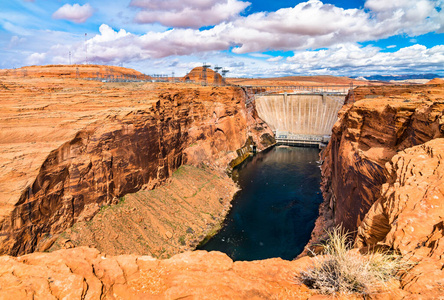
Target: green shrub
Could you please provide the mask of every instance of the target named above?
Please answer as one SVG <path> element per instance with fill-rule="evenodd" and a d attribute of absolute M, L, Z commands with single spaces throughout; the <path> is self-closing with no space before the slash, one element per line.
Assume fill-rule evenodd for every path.
<path fill-rule="evenodd" d="M 324 255 L 315 256 L 313 266 L 299 274 L 300 281 L 309 287 L 323 294 L 348 294 L 352 293 L 371 294 L 383 289 L 387 282 L 396 277 L 400 270 L 407 270 L 409 263 L 402 260 L 401 256 L 387 252 L 377 251 L 364 255 L 360 254 L 357 250 L 350 251 L 352 246 L 350 234 L 342 230 L 340 226 L 328 232 L 328 239 L 324 245 Z"/>

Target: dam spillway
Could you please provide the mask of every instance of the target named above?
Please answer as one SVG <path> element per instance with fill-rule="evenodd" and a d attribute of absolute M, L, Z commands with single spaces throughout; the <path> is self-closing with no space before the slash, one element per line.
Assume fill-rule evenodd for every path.
<path fill-rule="evenodd" d="M 266 122 L 275 133 L 277 142 L 279 143 L 298 144 L 322 144 L 327 142 L 331 134 L 331 130 L 337 119 L 337 115 L 345 100 L 346 95 L 341 93 L 298 93 L 292 94 L 285 93 L 281 94 L 271 94 L 259 96 L 255 98 L 256 109 L 260 118 Z"/>

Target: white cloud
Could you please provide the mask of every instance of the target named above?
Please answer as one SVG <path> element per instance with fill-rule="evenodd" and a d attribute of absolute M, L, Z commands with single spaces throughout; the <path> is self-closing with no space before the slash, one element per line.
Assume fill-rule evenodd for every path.
<path fill-rule="evenodd" d="M 38 65 L 42 63 L 45 59 L 46 58 L 46 54 L 44 53 L 33 53 L 28 57 L 26 61 L 28 65 Z"/>
<path fill-rule="evenodd" d="M 52 16 L 55 19 L 63 19 L 71 21 L 75 23 L 83 23 L 93 15 L 94 11 L 94 10 L 89 3 L 86 4 L 82 6 L 78 4 L 72 4 L 74 5 L 66 4 L 58 9 Z"/>
<path fill-rule="evenodd" d="M 395 52 L 381 52 L 379 48 L 370 46 L 364 47 L 360 47 L 355 44 L 341 44 L 327 50 L 317 51 L 302 51 L 287 59 L 288 63 L 291 63 L 294 68 L 304 71 L 310 72 L 310 70 L 328 70 L 333 73 L 340 74 L 362 74 L 374 72 L 386 72 L 384 73 L 413 71 L 416 72 L 426 72 L 439 70 L 444 63 L 444 45 L 428 48 L 422 45 L 415 45 L 403 48 Z"/>
<path fill-rule="evenodd" d="M 434 31 L 442 31 L 444 27 L 442 7 L 444 8 L 442 0 L 394 0 L 390 1 L 382 0 L 367 0 L 365 4 L 366 8 L 371 10 L 379 22 L 385 24 L 388 30 L 400 30 L 404 33 L 415 36 Z"/>
<path fill-rule="evenodd" d="M 266 60 L 269 62 L 277 62 L 282 60 L 284 58 L 281 56 L 276 56 L 278 57 L 273 57 Z"/>
<path fill-rule="evenodd" d="M 135 17 L 136 22 L 143 23 L 159 23 L 168 27 L 191 28 L 200 28 L 206 26 L 214 25 L 230 20 L 244 10 L 250 3 L 237 0 L 149 0 L 132 0 L 129 5 L 142 9 Z"/>
<path fill-rule="evenodd" d="M 18 45 L 22 43 L 26 42 L 26 38 L 21 38 L 17 36 L 12 36 L 9 43 L 7 48 L 9 49 L 13 48 Z"/>
<path fill-rule="evenodd" d="M 442 72 L 442 46 L 437 46 L 429 49 L 418 45 L 387 53 L 373 46 L 361 47 L 357 43 L 367 41 L 375 41 L 395 35 L 411 38 L 418 34 L 443 30 L 444 10 L 444 1 L 420 0 L 395 0 L 391 1 L 367 0 L 365 9 L 345 9 L 313 0 L 298 4 L 294 7 L 281 9 L 270 13 L 256 13 L 244 17 L 238 15 L 240 7 L 236 9 L 228 7 L 229 2 L 243 6 L 250 4 L 236 0 L 185 0 L 181 1 L 133 0 L 130 4 L 144 12 L 155 11 L 159 14 L 177 12 L 178 16 L 185 15 L 188 9 L 196 12 L 190 20 L 178 17 L 179 26 L 190 26 L 199 27 L 205 23 L 220 23 L 209 29 L 199 30 L 188 28 L 176 28 L 168 30 L 150 31 L 144 34 L 136 34 L 123 29 L 115 30 L 108 25 L 100 25 L 100 33 L 87 40 L 88 62 L 116 64 L 122 63 L 143 66 L 147 70 L 152 67 L 179 68 L 201 61 L 210 61 L 217 55 L 230 57 L 221 59 L 225 66 L 234 66 L 233 75 L 250 74 L 253 67 L 256 71 L 256 75 L 261 74 L 273 76 L 305 73 L 318 74 L 347 74 L 347 72 L 362 73 L 367 69 L 378 71 L 407 70 L 417 66 L 419 70 Z M 84 44 L 78 36 L 72 45 L 61 45 L 68 39 L 56 38 L 55 33 L 51 33 L 53 37 L 51 42 L 44 45 L 54 45 L 48 50 L 30 48 L 33 52 L 46 53 L 46 57 L 34 55 L 32 60 L 40 59 L 47 63 L 66 63 L 69 51 L 73 52 L 73 62 L 81 63 L 85 61 Z M 224 6 L 227 13 L 224 18 L 199 21 L 202 12 L 215 9 L 218 4 Z M 286 60 L 261 53 L 270 50 L 294 51 L 294 56 Z M 7 24 L 15 36 L 20 36 L 19 29 Z M 241 66 L 242 59 L 251 61 Z M 232 53 L 249 54 L 236 56 Z"/>
<path fill-rule="evenodd" d="M 233 69 L 231 73 L 235 76 L 260 77 L 269 77 L 299 75 L 326 75 L 353 76 L 377 74 L 436 73 L 441 73 L 444 62 L 444 45 L 429 48 L 419 45 L 403 48 L 394 53 L 390 52 L 382 52 L 379 48 L 370 46 L 362 47 L 354 43 L 346 44 L 338 45 L 329 49 L 317 51 L 301 51 L 296 53 L 291 57 L 277 64 L 275 63 L 262 60 L 257 60 L 253 66 L 252 62 L 246 62 L 245 67 Z"/>
<path fill-rule="evenodd" d="M 310 0 L 307 2 L 301 3 L 292 8 L 286 8 L 270 13 L 256 13 L 243 18 L 239 18 L 232 22 L 225 34 L 224 38 L 231 40 L 238 45 L 232 52 L 239 53 L 244 53 L 268 50 L 268 49 L 289 50 L 315 49 L 329 47 L 339 43 L 368 41 L 381 39 L 400 34 L 417 35 L 444 29 L 442 21 L 444 17 L 444 11 L 437 9 L 438 5 L 437 1 L 421 0 L 410 5 L 390 7 L 384 10 L 382 4 L 378 7 L 374 6 L 376 10 L 368 12 L 360 9 L 344 9 L 328 4 L 324 4 L 318 0 Z"/>
<path fill-rule="evenodd" d="M 396 0 L 392 1 L 368 0 L 366 4 L 367 9 L 375 9 L 369 12 L 361 9 L 344 9 L 316 0 L 310 0 L 290 8 L 286 8 L 270 13 L 257 13 L 244 17 L 238 17 L 230 22 L 223 22 L 207 30 L 201 30 L 177 28 L 161 32 L 148 32 L 142 35 L 133 34 L 124 30 L 116 31 L 107 25 L 100 26 L 100 34 L 88 40 L 88 50 L 91 54 L 91 59 L 98 62 L 127 61 L 160 58 L 177 55 L 181 56 L 207 52 L 229 50 L 237 54 L 254 53 L 270 50 L 298 51 L 309 49 L 329 48 L 339 44 L 370 41 L 400 34 L 418 33 L 420 29 L 424 32 L 439 30 L 438 18 L 443 16 L 444 10 L 438 12 L 437 8 L 440 3 L 429 0 L 419 0 L 414 3 L 410 0 Z M 222 2 L 215 0 L 187 0 L 183 1 L 133 0 L 132 5 L 145 9 L 182 11 L 189 8 L 205 10 L 212 9 L 220 3 L 227 4 L 237 0 L 227 0 Z M 409 17 L 411 9 L 410 5 L 414 7 L 420 17 Z"/>
<path fill-rule="evenodd" d="M 230 44 L 226 41 L 221 41 L 218 37 L 218 30 L 204 31 L 200 32 L 189 29 L 175 29 L 164 32 L 151 32 L 141 36 L 136 35 L 126 32 L 125 30 L 115 31 L 107 25 L 100 25 L 100 35 L 97 35 L 88 41 L 88 50 L 91 54 L 91 58 L 95 58 L 99 61 L 111 61 L 115 59 L 130 60 L 137 59 L 160 58 L 175 55 L 188 55 L 199 52 L 203 52 L 226 49 Z"/>
<path fill-rule="evenodd" d="M 210 29 L 204 30 L 182 29 L 177 28 L 163 32 L 150 32 L 141 36 L 131 35 L 131 39 L 141 45 L 145 57 L 156 58 L 172 55 L 187 55 L 198 52 L 232 49 L 232 52 L 240 54 L 273 50 L 283 50 L 290 51 L 310 49 L 328 48 L 338 44 L 360 42 L 379 39 L 401 34 L 413 35 L 440 30 L 441 26 L 438 22 L 444 13 L 436 8 L 437 3 L 427 0 L 420 0 L 414 7 L 419 13 L 414 17 L 410 16 L 411 8 L 405 4 L 408 0 L 399 1 L 405 5 L 386 4 L 385 10 L 383 4 L 372 0 L 368 0 L 368 6 L 376 10 L 369 12 L 358 9 L 344 9 L 328 4 L 324 4 L 318 0 L 310 0 L 290 8 L 286 8 L 270 13 L 257 13 L 244 17 L 238 17 L 230 22 L 223 22 Z M 140 7 L 156 9 L 168 9 L 172 5 L 170 0 L 165 2 L 135 0 L 131 3 Z M 215 0 L 203 0 L 194 5 L 193 9 L 205 9 L 209 7 L 214 8 Z M 182 25 L 186 24 L 182 22 L 194 22 L 200 15 L 196 14 L 196 18 L 173 18 Z M 190 0 L 178 6 L 177 10 L 182 11 L 189 8 Z M 100 42 L 98 38 L 90 43 Z M 112 48 L 117 45 L 107 45 Z"/>

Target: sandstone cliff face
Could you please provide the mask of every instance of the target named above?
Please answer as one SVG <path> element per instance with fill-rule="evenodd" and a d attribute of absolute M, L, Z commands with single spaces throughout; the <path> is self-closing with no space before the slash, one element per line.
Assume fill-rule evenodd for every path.
<path fill-rule="evenodd" d="M 434 299 L 444 293 L 443 227 L 444 215 L 443 205 L 444 201 L 444 85 L 392 87 L 379 88 L 359 88 L 355 94 L 360 101 L 345 106 L 340 113 L 339 120 L 334 126 L 332 139 L 323 155 L 324 163 L 322 167 L 323 180 L 322 187 L 325 201 L 321 209 L 321 216 L 317 222 L 312 242 L 316 242 L 325 227 L 342 224 L 346 229 L 356 232 L 356 246 L 364 249 L 378 247 L 393 249 L 414 264 L 412 270 L 402 277 L 401 284 L 403 291 L 398 293 L 395 298 L 423 297 L 423 299 Z"/>
<path fill-rule="evenodd" d="M 175 90 L 163 85 L 132 85 L 130 89 L 120 85 L 111 85 L 118 97 L 119 102 L 103 103 L 100 99 L 111 95 L 102 83 L 86 83 L 86 89 L 73 89 L 66 80 L 60 89 L 50 91 L 50 98 L 44 93 L 41 98 L 29 98 L 36 93 L 27 94 L 27 86 L 35 86 L 37 79 L 30 78 L 19 84 L 14 80 L 6 81 L 7 85 L 3 85 L 2 100 L 6 107 L 5 129 L 2 142 L 2 159 L 9 168 L 1 169 L 0 178 L 2 189 L 0 228 L 0 253 L 21 254 L 47 247 L 48 239 L 80 220 L 88 220 L 97 212 L 96 207 L 117 202 L 119 197 L 139 190 L 143 187 L 150 189 L 165 181 L 183 163 L 210 165 L 219 170 L 224 170 L 229 161 L 237 156 L 235 150 L 241 147 L 246 140 L 248 127 L 245 110 L 245 96 L 239 88 L 204 88 L 183 86 Z M 31 136 L 21 133 L 30 129 L 22 124 L 17 128 L 11 126 L 11 120 L 25 118 L 22 109 L 14 109 L 18 104 L 9 98 L 21 93 L 24 106 L 32 105 L 32 121 L 40 124 L 53 118 L 57 120 L 52 129 L 59 138 L 55 142 L 52 135 L 36 132 Z M 72 108 L 71 97 L 81 93 L 82 100 L 80 106 Z M 34 139 L 39 153 L 30 155 L 23 150 L 34 146 L 30 143 Z M 38 83 L 46 89 L 55 83 L 38 78 Z M 79 119 L 73 120 L 70 113 L 73 109 L 75 118 L 80 110 Z M 47 140 L 52 142 L 46 147 L 38 147 Z M 88 87 L 93 90 L 88 96 L 84 96 Z M 144 101 L 134 100 L 146 94 Z M 71 122 L 75 122 L 75 126 L 64 129 Z M 101 106 L 108 108 L 105 112 L 99 110 Z M 22 146 L 16 148 L 17 138 Z M 79 85 L 74 80 L 71 85 Z"/>
<path fill-rule="evenodd" d="M 381 185 L 387 181 L 385 165 L 396 153 L 413 146 L 422 144 L 430 140 L 444 136 L 444 103 L 442 96 L 444 92 L 444 86 L 425 86 L 401 88 L 366 88 L 361 92 L 357 91 L 355 95 L 359 100 L 359 95 L 370 91 L 374 94 L 387 96 L 371 99 L 365 99 L 346 106 L 339 112 L 339 120 L 334 126 L 331 140 L 323 155 L 324 163 L 322 168 L 323 176 L 322 188 L 325 199 L 333 213 L 335 224 L 343 224 L 346 229 L 353 231 L 357 228 L 372 205 L 380 197 Z"/>
<path fill-rule="evenodd" d="M 357 244 L 361 247 L 373 247 L 377 245 L 387 246 L 399 251 L 403 256 L 418 264 L 401 280 L 405 290 L 420 294 L 431 299 L 444 293 L 444 161 L 444 139 L 435 139 L 424 144 L 410 148 L 400 152 L 386 165 L 388 178 L 387 183 L 383 184 L 380 197 L 372 206 L 358 229 Z"/>

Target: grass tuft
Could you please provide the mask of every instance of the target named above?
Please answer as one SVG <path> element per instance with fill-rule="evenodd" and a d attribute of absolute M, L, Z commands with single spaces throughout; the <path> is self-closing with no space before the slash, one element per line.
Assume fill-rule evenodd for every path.
<path fill-rule="evenodd" d="M 408 269 L 409 263 L 404 261 L 400 255 L 393 254 L 386 251 L 377 251 L 364 255 L 361 254 L 357 251 L 350 251 L 353 245 L 351 235 L 340 227 L 337 227 L 328 232 L 328 239 L 324 245 L 324 255 L 315 256 L 313 266 L 299 274 L 299 280 L 310 288 L 316 290 L 320 293 L 329 295 L 358 293 L 367 295 L 375 293 L 384 289 L 387 282 L 397 277 L 397 274 Z"/>

